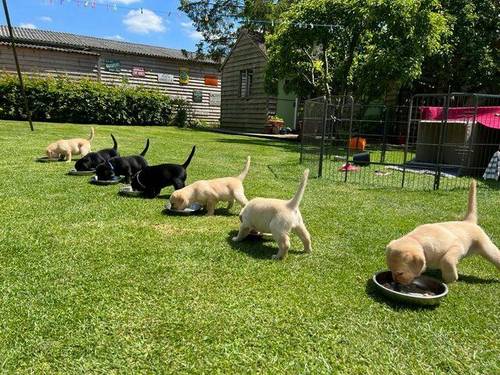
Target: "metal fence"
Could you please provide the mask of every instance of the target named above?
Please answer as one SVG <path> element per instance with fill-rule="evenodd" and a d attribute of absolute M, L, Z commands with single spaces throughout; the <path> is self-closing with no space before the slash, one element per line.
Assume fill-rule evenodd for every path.
<path fill-rule="evenodd" d="M 327 98 L 323 97 L 305 101 L 301 148 L 301 162 L 309 167 L 313 175 L 337 181 L 382 187 L 401 187 L 428 190 L 462 188 L 468 187 L 470 177 L 481 178 L 490 159 L 500 147 L 500 95 L 489 95 L 450 93 L 451 94 L 415 95 L 408 106 L 365 105 L 357 103 L 349 96 Z M 499 183 L 491 182 L 490 186 L 499 187 Z"/>

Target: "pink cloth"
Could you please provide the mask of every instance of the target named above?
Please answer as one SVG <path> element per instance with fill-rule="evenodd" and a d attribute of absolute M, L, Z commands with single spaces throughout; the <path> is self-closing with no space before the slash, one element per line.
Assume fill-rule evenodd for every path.
<path fill-rule="evenodd" d="M 482 107 L 477 107 L 476 122 L 477 122 L 484 126 L 500 130 L 500 106 L 484 106 Z M 471 121 L 474 119 L 475 107 L 452 107 L 448 109 L 448 121 Z M 420 107 L 421 117 L 422 120 L 443 120 L 444 111 L 444 107 L 435 107 L 427 106 L 425 107 Z"/>

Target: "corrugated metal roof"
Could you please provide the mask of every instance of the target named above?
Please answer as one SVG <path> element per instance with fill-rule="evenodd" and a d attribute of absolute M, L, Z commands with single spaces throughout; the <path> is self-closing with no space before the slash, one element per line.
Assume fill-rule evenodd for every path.
<path fill-rule="evenodd" d="M 16 43 L 16 47 L 21 47 L 37 49 L 46 50 L 75 53 L 86 55 L 90 55 L 97 56 L 99 55 L 99 53 L 91 51 L 79 50 L 68 48 L 61 48 L 49 46 L 21 43 Z M 10 41 L 0 41 L 0 45 L 4 45 L 10 47 L 11 45 Z"/>
<path fill-rule="evenodd" d="M 204 63 L 217 65 L 218 62 L 208 59 L 197 59 L 195 53 L 179 50 L 113 40 L 79 35 L 67 33 L 28 28 L 14 27 L 13 29 L 16 42 L 26 44 L 45 45 L 53 47 L 67 48 L 90 51 L 104 51 L 165 58 L 178 60 L 191 61 L 196 61 Z M 6 41 L 10 40 L 7 25 L 0 25 L 0 41 Z"/>

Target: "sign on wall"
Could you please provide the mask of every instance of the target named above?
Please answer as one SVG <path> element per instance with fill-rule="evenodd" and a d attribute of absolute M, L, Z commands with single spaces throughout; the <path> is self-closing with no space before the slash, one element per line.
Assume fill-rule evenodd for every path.
<path fill-rule="evenodd" d="M 107 59 L 105 59 L 104 62 L 104 66 L 105 70 L 112 72 L 120 72 L 121 70 L 121 64 L 119 60 Z"/>
<path fill-rule="evenodd" d="M 187 85 L 189 82 L 189 69 L 187 68 L 180 68 L 179 71 L 179 83 L 183 85 Z"/>
<path fill-rule="evenodd" d="M 194 91 L 193 92 L 192 99 L 194 103 L 201 103 L 203 98 L 203 94 L 202 91 L 196 90 Z"/>
<path fill-rule="evenodd" d="M 219 93 L 210 93 L 209 104 L 212 106 L 220 106 L 221 104 L 221 94 Z"/>
<path fill-rule="evenodd" d="M 218 77 L 215 75 L 210 75 L 208 74 L 204 76 L 204 81 L 205 85 L 209 86 L 213 86 L 217 87 L 218 85 Z"/>
<path fill-rule="evenodd" d="M 159 73 L 158 74 L 158 82 L 169 83 L 174 83 L 174 76 L 173 74 Z"/>
<path fill-rule="evenodd" d="M 146 75 L 144 67 L 133 67 L 132 70 L 132 76 L 137 77 L 145 77 Z"/>

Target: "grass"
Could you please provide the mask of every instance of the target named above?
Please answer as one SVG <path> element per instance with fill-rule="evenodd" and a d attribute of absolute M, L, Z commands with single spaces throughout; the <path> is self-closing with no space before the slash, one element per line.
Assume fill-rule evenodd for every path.
<path fill-rule="evenodd" d="M 286 261 L 272 261 L 270 256 L 278 250 L 273 241 L 232 244 L 229 239 L 238 228 L 238 208 L 218 210 L 216 217 L 172 217 L 161 214 L 166 198 L 147 200 L 117 196 L 118 186 L 95 186 L 87 183 L 88 177 L 65 176 L 70 165 L 63 163 L 44 164 L 32 162 L 53 139 L 88 135 L 88 126 L 36 123 L 36 132 L 30 133 L 25 122 L 0 122 L 0 139 L 2 147 L 0 190 L 0 368 L 3 373 L 292 373 L 417 374 L 421 373 L 492 374 L 500 372 L 500 281 L 495 267 L 479 257 L 466 258 L 459 266 L 461 281 L 451 285 L 448 298 L 436 309 L 411 308 L 388 303 L 373 292 L 369 280 L 374 272 L 384 268 L 384 244 L 422 223 L 457 219 L 465 212 L 466 190 L 426 192 L 366 188 L 310 179 L 301 210 L 313 239 L 313 255 L 303 255 L 299 240 L 293 236 L 291 253 Z M 249 198 L 259 196 L 287 198 L 295 192 L 302 169 L 298 162 L 298 145 L 198 131 L 159 127 L 126 127 L 98 126 L 94 149 L 111 146 L 110 131 L 117 137 L 122 154 L 141 152 L 146 137 L 151 138 L 149 163 L 184 161 L 194 143 L 198 148 L 189 170 L 189 180 L 239 174 L 247 155 L 252 155 L 252 165 L 244 187 Z M 499 210 L 500 195 L 497 189 L 479 189 L 480 221 L 495 243 L 500 244 Z"/>

